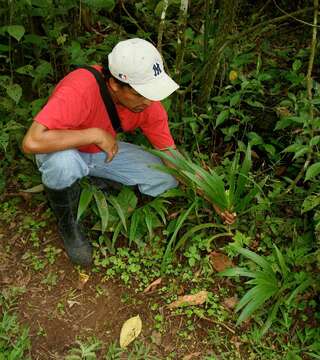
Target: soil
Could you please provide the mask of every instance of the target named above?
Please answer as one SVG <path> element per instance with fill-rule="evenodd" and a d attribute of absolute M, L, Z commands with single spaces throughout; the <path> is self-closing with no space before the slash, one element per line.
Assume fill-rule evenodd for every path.
<path fill-rule="evenodd" d="M 0 266 L 0 285 L 3 291 L 15 287 L 21 288 L 25 291 L 18 296 L 15 311 L 18 315 L 20 322 L 29 327 L 32 346 L 31 358 L 35 360 L 63 359 L 72 348 L 76 347 L 75 340 L 80 339 L 86 341 L 91 338 L 96 338 L 102 341 L 102 349 L 98 354 L 98 359 L 105 359 L 104 354 L 111 343 L 118 343 L 120 331 L 123 323 L 133 316 L 140 315 L 143 325 L 142 332 L 138 339 L 150 348 L 157 359 L 165 359 L 174 352 L 177 354 L 169 359 L 203 359 L 211 351 L 206 339 L 207 331 L 217 325 L 204 320 L 195 319 L 195 330 L 189 332 L 187 337 L 178 336 L 178 331 L 186 327 L 186 317 L 174 315 L 167 309 L 156 290 L 148 294 L 136 292 L 134 286 L 128 287 L 118 280 L 106 280 L 103 273 L 86 270 L 87 279 L 71 264 L 64 251 L 53 217 L 48 218 L 44 227 L 36 231 L 40 241 L 40 248 L 35 248 L 30 238 L 30 231 L 22 230 L 24 218 L 28 214 L 34 219 L 42 220 L 48 205 L 44 202 L 23 199 L 18 205 L 18 211 L 8 223 L 4 218 L 0 222 L 0 240 L 2 244 L 0 255 L 2 262 Z M 26 254 L 28 251 L 41 258 L 45 258 L 44 247 L 49 244 L 61 250 L 52 264 L 48 264 L 41 270 L 35 270 Z M 151 305 L 157 303 L 165 319 L 165 325 L 161 332 L 156 330 L 154 317 L 158 312 L 151 311 Z M 56 279 L 50 285 L 50 276 Z"/>

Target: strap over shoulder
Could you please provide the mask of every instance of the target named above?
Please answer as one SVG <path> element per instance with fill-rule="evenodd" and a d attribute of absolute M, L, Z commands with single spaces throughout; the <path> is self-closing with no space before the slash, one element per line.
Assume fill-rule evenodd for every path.
<path fill-rule="evenodd" d="M 100 89 L 100 93 L 104 103 L 113 127 L 116 132 L 123 132 L 121 125 L 120 119 L 116 108 L 112 99 L 109 91 L 104 77 L 102 73 L 96 69 L 91 66 L 84 65 L 77 68 L 81 69 L 85 69 L 89 71 L 95 78 L 98 84 Z"/>

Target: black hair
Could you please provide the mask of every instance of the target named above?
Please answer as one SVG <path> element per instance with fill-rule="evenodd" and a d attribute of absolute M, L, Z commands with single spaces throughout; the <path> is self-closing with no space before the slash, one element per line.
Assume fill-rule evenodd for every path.
<path fill-rule="evenodd" d="M 127 87 L 131 88 L 131 86 L 129 84 L 122 81 L 114 77 L 111 73 L 109 69 L 108 58 L 107 56 L 106 58 L 102 64 L 102 71 L 104 76 L 106 80 L 109 80 L 110 78 L 114 78 L 113 79 L 116 83 L 122 87 Z"/>

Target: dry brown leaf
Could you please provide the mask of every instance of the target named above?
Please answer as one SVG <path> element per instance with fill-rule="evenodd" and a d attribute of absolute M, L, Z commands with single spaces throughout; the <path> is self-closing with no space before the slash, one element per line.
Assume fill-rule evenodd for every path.
<path fill-rule="evenodd" d="M 210 257 L 211 263 L 214 269 L 219 272 L 223 271 L 226 269 L 234 266 L 233 262 L 224 254 L 214 251 L 209 255 Z"/>
<path fill-rule="evenodd" d="M 87 274 L 83 272 L 79 272 L 79 279 L 77 288 L 80 290 L 82 290 L 84 286 L 88 281 L 90 276 Z"/>
<path fill-rule="evenodd" d="M 191 360 L 195 358 L 198 358 L 201 354 L 201 352 L 195 352 L 190 354 L 189 354 L 183 357 L 182 360 Z"/>
<path fill-rule="evenodd" d="M 171 309 L 187 305 L 200 305 L 204 303 L 207 300 L 208 296 L 208 292 L 206 291 L 201 291 L 195 294 L 180 296 L 177 300 L 168 305 L 168 308 Z"/>
<path fill-rule="evenodd" d="M 43 184 L 38 184 L 40 185 L 37 185 L 31 188 L 27 189 L 21 190 L 21 192 L 28 193 L 39 193 L 44 191 L 44 187 Z"/>
<path fill-rule="evenodd" d="M 231 310 L 234 309 L 238 302 L 238 298 L 234 296 L 235 297 L 230 297 L 223 300 L 223 304 L 226 308 Z"/>
<path fill-rule="evenodd" d="M 143 292 L 143 293 L 147 293 L 152 291 L 155 290 L 156 287 L 161 284 L 162 280 L 161 276 L 160 278 L 157 279 L 147 286 Z"/>
<path fill-rule="evenodd" d="M 69 308 L 71 308 L 75 305 L 81 305 L 81 303 L 77 301 L 69 300 L 67 300 L 67 305 L 68 303 Z"/>
<path fill-rule="evenodd" d="M 136 316 L 131 318 L 126 321 L 125 322 L 122 327 L 120 334 L 120 347 L 122 348 L 126 348 L 134 339 L 138 337 L 138 336 L 141 332 L 142 328 L 142 323 L 141 319 L 139 315 Z"/>

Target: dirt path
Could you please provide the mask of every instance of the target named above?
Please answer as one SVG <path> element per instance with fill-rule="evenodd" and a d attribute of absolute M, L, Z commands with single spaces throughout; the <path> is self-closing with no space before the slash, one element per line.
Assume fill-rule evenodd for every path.
<path fill-rule="evenodd" d="M 97 352 L 98 358 L 105 359 L 104 355 L 111 344 L 118 343 L 121 326 L 130 317 L 140 315 L 143 325 L 142 334 L 138 337 L 141 347 L 147 346 L 156 359 L 204 359 L 210 348 L 206 339 L 207 331 L 215 325 L 199 319 L 195 320 L 190 331 L 190 320 L 170 313 L 156 291 L 150 294 L 136 293 L 134 286 L 128 287 L 116 280 L 106 280 L 103 272 L 96 273 L 88 271 L 84 274 L 78 269 L 72 266 L 62 248 L 53 218 L 46 211 L 46 203 L 27 205 L 24 201 L 15 206 L 11 204 L 1 216 L 1 242 L 0 257 L 2 261 L 0 269 L 0 283 L 3 291 L 14 291 L 19 293 L 15 309 L 19 316 L 19 320 L 29 327 L 32 346 L 31 355 L 34 360 L 63 359 L 78 339 L 85 342 L 93 338 L 101 340 L 101 350 Z"/>

